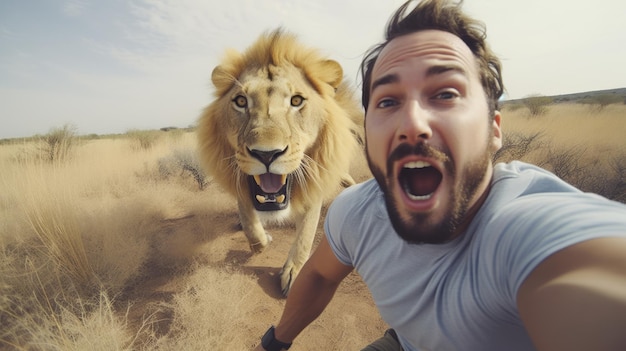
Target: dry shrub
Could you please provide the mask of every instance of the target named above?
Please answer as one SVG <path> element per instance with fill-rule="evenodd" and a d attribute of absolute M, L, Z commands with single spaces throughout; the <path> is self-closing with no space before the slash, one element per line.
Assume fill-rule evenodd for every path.
<path fill-rule="evenodd" d="M 42 155 L 42 158 L 50 162 L 61 161 L 68 159 L 71 155 L 71 152 L 76 142 L 76 127 L 70 124 L 66 124 L 61 127 L 52 128 L 49 133 L 40 138 L 41 142 L 40 150 Z"/>
<path fill-rule="evenodd" d="M 168 156 L 160 158 L 158 161 L 158 165 L 159 175 L 164 179 L 169 179 L 177 176 L 179 177 L 187 175 L 191 176 L 197 184 L 198 188 L 202 191 L 208 183 L 208 178 L 200 165 L 198 155 L 195 149 L 187 148 L 189 149 L 180 149 L 174 150 L 172 154 Z"/>
<path fill-rule="evenodd" d="M 206 267 L 199 267 L 190 278 L 184 291 L 176 295 L 170 308 L 175 312 L 169 336 L 159 341 L 158 350 L 248 350 L 257 340 L 256 335 L 247 339 L 242 337 L 242 330 L 246 329 L 251 319 L 255 318 L 259 302 L 251 292 L 255 290 L 257 284 L 252 277 L 244 275 L 236 271 Z"/>
<path fill-rule="evenodd" d="M 130 130 L 126 133 L 131 142 L 131 147 L 135 150 L 148 150 L 152 148 L 159 140 L 162 137 L 163 133 L 162 131 L 147 130 L 138 130 L 134 129 Z"/>
<path fill-rule="evenodd" d="M 126 323 L 115 311 L 109 298 L 103 292 L 97 301 L 87 302 L 78 299 L 72 306 L 58 306 L 51 310 L 52 306 L 41 305 L 34 308 L 33 313 L 26 315 L 19 321 L 24 324 L 22 332 L 28 334 L 30 340 L 26 343 L 19 344 L 6 342 L 17 350 L 55 350 L 72 351 L 95 350 L 107 351 L 111 350 L 128 351 L 141 349 L 135 345 L 136 335 L 126 328 Z"/>

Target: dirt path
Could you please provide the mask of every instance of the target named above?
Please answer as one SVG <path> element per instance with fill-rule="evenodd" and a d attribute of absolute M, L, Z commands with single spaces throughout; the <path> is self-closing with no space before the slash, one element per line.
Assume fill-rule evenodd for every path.
<path fill-rule="evenodd" d="M 210 208 L 204 211 L 184 212 L 162 220 L 159 229 L 152 236 L 154 251 L 141 278 L 127 289 L 121 301 L 134 301 L 129 312 L 130 321 L 138 328 L 145 316 L 152 315 L 154 320 L 159 320 L 153 326 L 154 332 L 162 337 L 170 332 L 174 311 L 163 306 L 171 303 L 175 295 L 183 291 L 192 267 L 207 266 L 230 270 L 235 274 L 250 277 L 256 282 L 249 293 L 255 306 L 239 307 L 235 310 L 248 316 L 237 335 L 245 340 L 247 346 L 255 344 L 271 323 L 277 323 L 286 300 L 281 296 L 278 274 L 292 244 L 294 228 L 269 228 L 274 240 L 271 245 L 260 254 L 253 255 L 250 251 L 247 241 L 239 225 L 235 201 L 229 198 L 221 209 Z M 384 332 L 386 326 L 379 316 L 366 287 L 358 275 L 352 272 L 341 285 L 326 311 L 298 337 L 291 350 L 359 350 Z M 324 207 L 316 235 L 315 247 L 322 234 Z M 224 303 L 229 304 L 229 297 L 224 295 Z M 217 196 L 210 191 L 203 196 Z"/>

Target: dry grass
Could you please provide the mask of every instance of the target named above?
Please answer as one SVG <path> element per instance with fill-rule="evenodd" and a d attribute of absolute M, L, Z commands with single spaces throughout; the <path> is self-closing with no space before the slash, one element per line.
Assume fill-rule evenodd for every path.
<path fill-rule="evenodd" d="M 594 192 L 615 200 L 626 202 L 626 104 L 611 104 L 598 111 L 592 106 L 572 103 L 549 106 L 542 116 L 531 116 L 526 109 L 504 110 L 502 122 L 507 150 L 501 153 L 497 160 L 506 161 L 512 159 L 519 159 L 542 166 L 585 191 Z"/>
<path fill-rule="evenodd" d="M 175 218 L 191 206 L 197 205 L 200 200 L 188 202 L 187 206 L 179 206 L 193 194 L 193 181 L 181 176 L 176 183 L 160 179 L 157 167 L 158 160 L 169 155 L 174 150 L 193 150 L 195 142 L 193 133 L 169 139 L 165 138 L 148 150 L 136 148 L 132 139 L 108 139 L 88 141 L 76 147 L 75 156 L 63 162 L 46 162 L 37 156 L 37 142 L 0 147 L 0 246 L 0 325 L 0 344 L 8 349 L 111 350 L 152 349 L 150 341 L 155 342 L 147 327 L 132 331 L 123 315 L 129 301 L 114 302 L 132 284 L 142 277 L 153 252 L 151 236 L 159 229 L 159 221 L 165 218 Z M 135 345 L 139 333 L 145 345 Z M 148 316 L 144 324 L 151 324 Z"/>
<path fill-rule="evenodd" d="M 597 150 L 609 150 L 620 146 L 623 151 L 626 144 L 626 104 L 612 104 L 599 111 L 593 109 L 593 105 L 571 104 L 560 104 L 549 106 L 546 114 L 536 117 L 530 117 L 526 109 L 518 109 L 514 111 L 509 111 L 505 108 L 503 112 L 503 124 L 505 131 L 516 131 L 525 133 L 542 132 L 556 145 L 565 148 L 580 145 L 593 148 L 593 153 Z"/>
<path fill-rule="evenodd" d="M 278 319 L 284 301 L 265 294 L 261 297 L 250 292 L 259 287 L 257 268 L 243 268 L 237 263 L 247 260 L 247 252 L 224 253 L 211 251 L 209 245 L 221 240 L 236 240 L 219 236 L 236 226 L 235 203 L 208 179 L 198 177 L 194 160 L 195 134 L 161 134 L 155 136 L 149 147 L 138 147 L 134 137 L 82 141 L 74 145 L 72 157 L 61 162 L 45 162 L 37 155 L 38 145 L 35 141 L 0 145 L 0 323 L 0 350 L 246 350 L 254 343 L 262 331 L 250 325 L 251 320 L 263 316 L 262 326 Z M 626 105 L 610 105 L 596 113 L 582 104 L 550 106 L 545 115 L 530 118 L 523 109 L 504 111 L 503 126 L 507 141 L 529 141 L 520 157 L 562 172 L 574 170 L 569 179 L 588 187 L 599 181 L 612 186 L 599 189 L 618 199 L 625 199 L 624 174 L 618 175 L 619 167 L 626 169 Z M 362 324 L 357 314 L 358 307 L 349 300 L 341 318 L 330 318 L 323 314 L 312 328 L 327 339 L 322 341 L 336 350 L 347 350 L 381 334 L 378 330 L 355 328 L 354 324 Z M 362 164 L 351 170 L 359 182 L 369 176 Z M 502 160 L 511 155 L 502 153 Z M 213 216 L 205 215 L 209 208 Z"/>

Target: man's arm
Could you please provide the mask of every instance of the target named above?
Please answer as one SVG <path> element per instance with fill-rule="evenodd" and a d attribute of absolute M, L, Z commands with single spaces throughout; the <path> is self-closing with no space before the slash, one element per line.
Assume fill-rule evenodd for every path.
<path fill-rule="evenodd" d="M 283 313 L 279 322 L 275 329 L 275 338 L 283 342 L 292 342 L 300 332 L 320 315 L 331 300 L 337 288 L 343 279 L 352 271 L 353 267 L 347 266 L 341 263 L 334 254 L 325 237 L 324 236 L 312 255 L 303 267 L 290 290 Z M 263 350 L 260 344 L 255 350 Z"/>
<path fill-rule="evenodd" d="M 606 351 L 626 350 L 626 238 L 599 238 L 579 243 L 555 253 L 537 266 L 521 285 L 517 298 L 520 315 L 529 334 L 538 350 L 582 350 Z"/>

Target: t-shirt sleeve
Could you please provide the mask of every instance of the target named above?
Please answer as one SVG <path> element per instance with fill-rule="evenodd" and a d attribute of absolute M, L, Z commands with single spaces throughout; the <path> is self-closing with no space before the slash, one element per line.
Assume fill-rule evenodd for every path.
<path fill-rule="evenodd" d="M 353 263 L 350 257 L 349 251 L 346 245 L 345 238 L 341 234 L 348 218 L 350 201 L 349 198 L 354 186 L 343 191 L 330 205 L 325 218 L 324 225 L 324 229 L 327 240 L 337 259 L 342 263 L 346 265 L 353 266 Z"/>
<path fill-rule="evenodd" d="M 580 193 L 539 194 L 522 197 L 503 207 L 500 215 L 487 225 L 488 230 L 501 233 L 491 244 L 495 263 L 500 265 L 497 269 L 502 277 L 507 280 L 510 297 L 514 302 L 519 288 L 528 275 L 544 260 L 552 254 L 569 246 L 591 239 L 605 237 L 626 237 L 626 206 L 595 195 Z"/>

